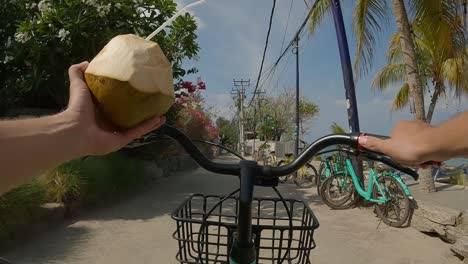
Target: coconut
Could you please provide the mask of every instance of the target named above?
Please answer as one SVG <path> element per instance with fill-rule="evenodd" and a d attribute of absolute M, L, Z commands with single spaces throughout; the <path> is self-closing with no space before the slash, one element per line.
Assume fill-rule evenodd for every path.
<path fill-rule="evenodd" d="M 90 63 L 85 72 L 85 79 L 97 103 L 97 107 L 109 121 L 121 128 L 130 128 L 154 116 L 165 114 L 173 104 L 175 99 L 171 64 L 165 56 L 157 43 L 142 38 L 132 34 L 115 36 L 99 53 Z"/>

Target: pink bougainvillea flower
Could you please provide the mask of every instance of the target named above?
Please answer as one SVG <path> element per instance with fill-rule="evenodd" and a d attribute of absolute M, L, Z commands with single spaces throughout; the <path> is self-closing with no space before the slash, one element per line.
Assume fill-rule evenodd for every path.
<path fill-rule="evenodd" d="M 196 87 L 192 85 L 189 89 L 188 87 L 188 92 L 190 93 L 194 93 L 196 91 Z"/>
<path fill-rule="evenodd" d="M 206 83 L 202 81 L 199 81 L 198 84 L 198 88 L 201 90 L 206 90 Z"/>
<path fill-rule="evenodd" d="M 187 97 L 183 96 L 176 98 L 176 103 L 180 105 L 186 106 L 186 104 L 187 100 L 188 102 Z"/>
<path fill-rule="evenodd" d="M 193 86 L 192 82 L 184 81 L 186 82 L 181 82 L 180 86 L 183 88 L 188 89 L 192 88 Z"/>
<path fill-rule="evenodd" d="M 202 112 L 198 111 L 197 110 L 194 114 L 196 119 L 199 121 L 204 122 L 204 114 Z"/>

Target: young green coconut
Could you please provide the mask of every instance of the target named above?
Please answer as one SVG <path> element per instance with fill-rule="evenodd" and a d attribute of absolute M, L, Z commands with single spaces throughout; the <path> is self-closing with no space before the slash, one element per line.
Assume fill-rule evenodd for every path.
<path fill-rule="evenodd" d="M 90 63 L 85 73 L 85 79 L 98 104 L 99 110 L 114 124 L 123 128 L 130 128 L 145 120 L 157 115 L 162 115 L 166 113 L 175 101 L 171 63 L 170 64 L 157 43 L 129 34 L 114 37 L 99 53 Z"/>
<path fill-rule="evenodd" d="M 201 0 L 183 8 L 145 39 L 132 34 L 115 36 L 90 63 L 85 73 L 85 79 L 97 103 L 99 110 L 103 112 L 104 116 L 117 126 L 123 128 L 130 128 L 154 116 L 165 114 L 175 101 L 171 64 L 165 56 L 157 43 L 149 41 L 160 31 L 188 9 L 205 2 L 207 0 Z"/>

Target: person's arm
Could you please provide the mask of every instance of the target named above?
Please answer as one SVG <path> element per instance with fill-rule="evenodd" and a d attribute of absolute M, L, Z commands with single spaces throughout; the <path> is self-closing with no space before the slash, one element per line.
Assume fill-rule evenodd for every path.
<path fill-rule="evenodd" d="M 382 152 L 404 165 L 418 165 L 430 160 L 439 161 L 444 161 L 451 158 L 458 157 L 468 157 L 468 112 L 464 112 L 445 122 L 437 126 L 431 126 L 425 123 L 418 121 L 402 121 L 398 123 L 392 131 L 390 139 L 384 140 L 368 136 L 360 138 L 360 144 L 369 149 L 376 151 Z"/>
<path fill-rule="evenodd" d="M 89 90 L 83 78 L 83 73 L 88 64 L 86 62 L 78 65 L 74 65 L 69 69 L 70 83 L 70 99 L 68 108 L 64 112 L 51 116 L 22 120 L 0 121 L 0 194 L 4 193 L 19 185 L 28 181 L 39 174 L 72 159 L 88 155 L 103 155 L 118 150 L 134 139 L 157 128 L 165 122 L 165 117 L 155 117 L 139 125 L 135 128 L 125 131 L 115 131 L 99 119 L 96 114 Z"/>

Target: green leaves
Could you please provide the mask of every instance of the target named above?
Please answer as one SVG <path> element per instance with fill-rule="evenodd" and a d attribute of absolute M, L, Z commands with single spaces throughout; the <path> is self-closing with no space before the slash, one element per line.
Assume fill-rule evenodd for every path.
<path fill-rule="evenodd" d="M 408 105 L 409 99 L 409 87 L 408 83 L 404 83 L 402 87 L 400 89 L 396 96 L 393 100 L 392 105 L 392 111 L 393 111 L 404 108 L 404 107 Z"/>
<path fill-rule="evenodd" d="M 371 89 L 378 89 L 382 91 L 392 85 L 399 84 L 405 81 L 405 65 L 401 63 L 396 64 L 389 64 L 385 66 L 379 71 L 371 82 Z"/>
<path fill-rule="evenodd" d="M 334 121 L 330 127 L 331 132 L 337 134 L 342 133 L 346 133 L 345 129 L 339 125 L 335 122 Z"/>
<path fill-rule="evenodd" d="M 317 29 L 323 21 L 326 16 L 330 15 L 331 9 L 331 1 L 327 0 L 316 0 L 318 1 L 315 8 L 312 13 L 309 20 L 310 22 L 309 31 L 310 35 L 313 35 L 317 30 Z"/>
<path fill-rule="evenodd" d="M 358 76 L 367 73 L 369 68 L 372 67 L 372 59 L 376 43 L 379 36 L 382 32 L 385 26 L 388 26 L 389 14 L 388 12 L 389 8 L 386 1 L 378 0 L 357 0 L 353 15 L 353 28 L 357 43 L 357 49 L 355 57 L 354 68 L 355 75 Z"/>

